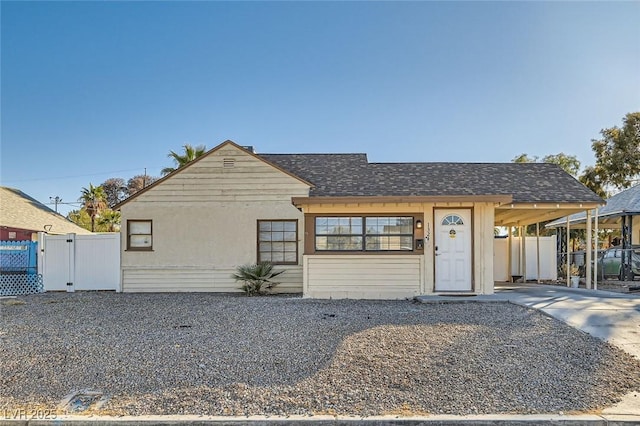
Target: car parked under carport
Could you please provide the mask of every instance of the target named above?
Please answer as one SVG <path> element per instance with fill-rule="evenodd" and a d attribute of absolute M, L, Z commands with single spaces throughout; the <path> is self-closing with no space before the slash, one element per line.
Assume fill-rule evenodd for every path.
<path fill-rule="evenodd" d="M 623 250 L 621 246 L 612 247 L 606 250 L 599 259 L 598 270 L 599 278 L 616 277 L 620 280 L 627 279 L 633 280 L 636 276 L 640 276 L 640 245 L 635 245 L 628 249 Z M 631 256 L 631 261 L 630 263 L 631 269 L 626 275 L 622 264 L 629 265 L 628 259 L 625 258 L 629 255 Z M 624 263 L 623 262 L 623 253 L 625 256 Z"/>

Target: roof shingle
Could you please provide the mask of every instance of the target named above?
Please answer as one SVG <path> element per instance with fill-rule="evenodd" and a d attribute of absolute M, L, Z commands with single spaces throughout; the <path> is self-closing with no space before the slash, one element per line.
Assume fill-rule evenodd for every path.
<path fill-rule="evenodd" d="M 258 154 L 263 158 L 313 184 L 309 196 L 316 197 L 364 196 L 409 196 L 512 195 L 514 203 L 604 202 L 601 198 L 555 164 L 539 163 L 456 163 L 446 162 L 424 163 L 368 163 L 366 154 Z"/>

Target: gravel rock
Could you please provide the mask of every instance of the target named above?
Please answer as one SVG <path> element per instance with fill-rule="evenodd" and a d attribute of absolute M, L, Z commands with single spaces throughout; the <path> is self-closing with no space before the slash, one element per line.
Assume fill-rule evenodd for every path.
<path fill-rule="evenodd" d="M 640 390 L 640 362 L 617 348 L 530 309 L 505 303 L 424 305 L 406 301 L 310 300 L 284 296 L 254 297 L 214 294 L 120 294 L 98 292 L 90 293 L 52 293 L 19 297 L 26 304 L 0 304 L 0 410 L 26 406 L 55 407 L 69 393 L 85 388 L 102 392 L 109 397 L 99 414 L 189 414 L 230 415 L 345 414 L 362 415 L 399 414 L 552 413 L 596 410 L 617 402 L 624 393 Z"/>

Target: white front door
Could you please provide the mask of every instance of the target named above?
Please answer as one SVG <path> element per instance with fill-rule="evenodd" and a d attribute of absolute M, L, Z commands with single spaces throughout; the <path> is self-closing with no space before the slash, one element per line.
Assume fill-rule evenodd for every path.
<path fill-rule="evenodd" d="M 434 214 L 435 222 L 434 230 L 435 270 L 435 291 L 472 291 L 472 242 L 471 209 L 436 209 Z"/>

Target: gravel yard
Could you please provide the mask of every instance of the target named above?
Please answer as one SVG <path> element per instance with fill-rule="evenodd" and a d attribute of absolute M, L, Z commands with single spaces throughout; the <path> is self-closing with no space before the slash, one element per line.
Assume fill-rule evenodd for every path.
<path fill-rule="evenodd" d="M 620 350 L 535 311 L 506 303 L 422 305 L 408 301 L 325 301 L 276 296 L 258 298 L 213 294 L 120 294 L 98 292 L 92 293 L 52 293 L 0 300 L 0 409 L 32 406 L 55 408 L 68 393 L 85 388 L 102 392 L 110 398 L 102 408 L 104 414 L 281 414 L 347 414 L 362 415 L 395 414 L 550 413 L 596 410 L 612 404 L 629 391 L 640 390 L 640 362 Z"/>

